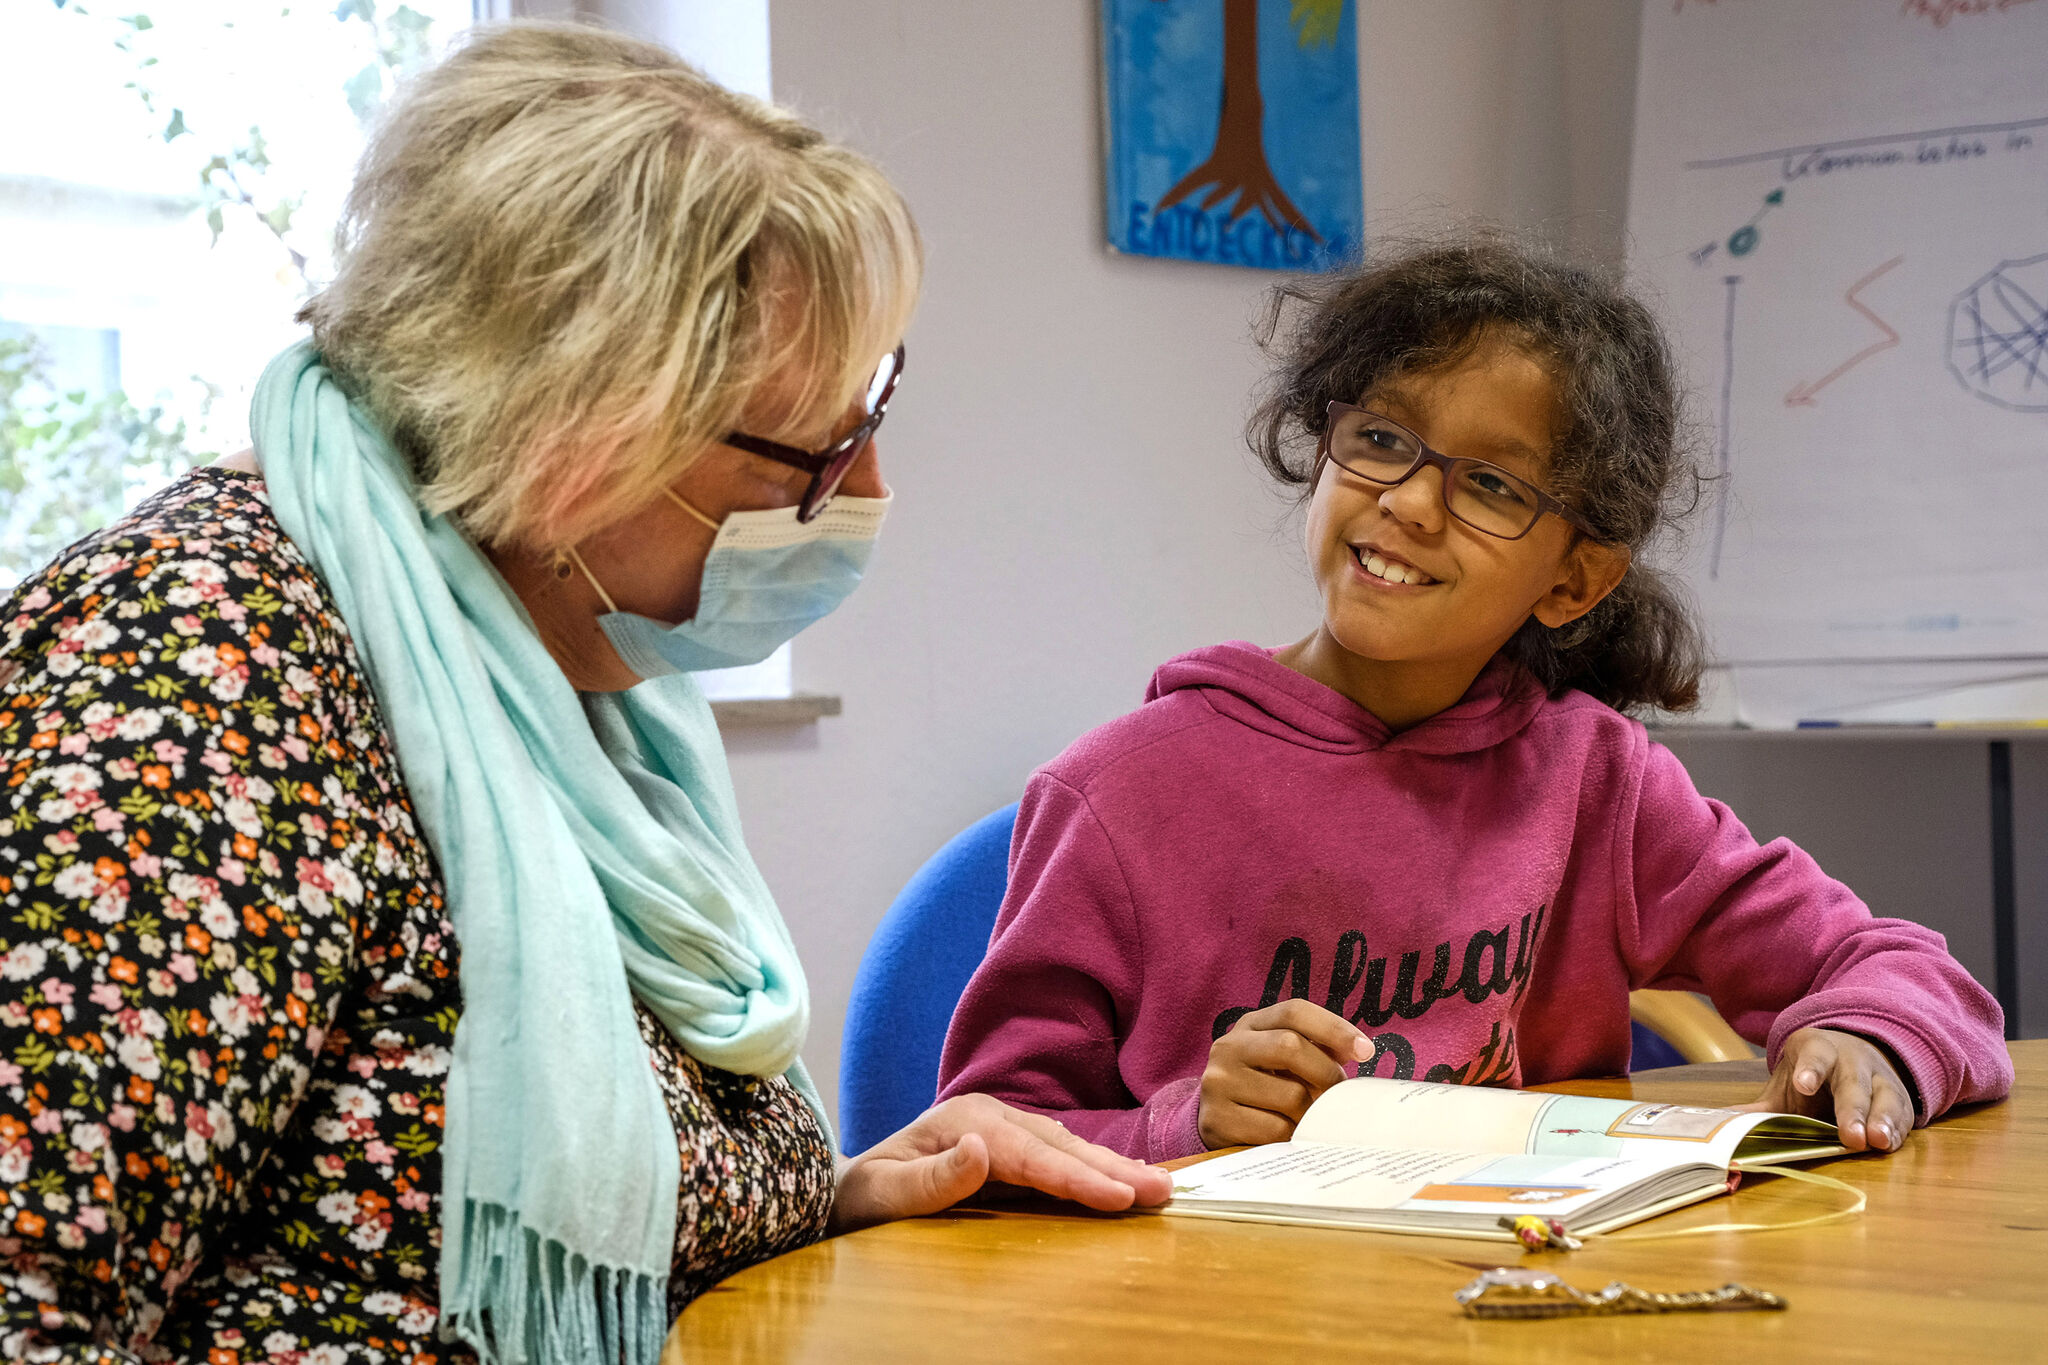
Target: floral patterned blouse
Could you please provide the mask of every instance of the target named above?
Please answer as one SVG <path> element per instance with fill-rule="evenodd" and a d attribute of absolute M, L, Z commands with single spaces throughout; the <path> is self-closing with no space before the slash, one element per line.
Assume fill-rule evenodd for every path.
<path fill-rule="evenodd" d="M 348 635 L 321 583 L 273 519 L 257 475 L 198 469 L 118 523 L 80 542 L 0 605 L 0 1261 L 0 1357 L 44 1361 L 264 1361 L 287 1365 L 471 1360 L 436 1333 L 443 1086 L 460 1005 L 457 950 L 434 857 L 419 832 L 387 732 Z M 832 1154 L 812 1114 L 787 1081 L 734 1076 L 698 1063 L 642 1010 L 641 1029 L 675 1124 L 683 1169 L 671 1310 L 736 1269 L 821 1236 L 832 1195 Z"/>

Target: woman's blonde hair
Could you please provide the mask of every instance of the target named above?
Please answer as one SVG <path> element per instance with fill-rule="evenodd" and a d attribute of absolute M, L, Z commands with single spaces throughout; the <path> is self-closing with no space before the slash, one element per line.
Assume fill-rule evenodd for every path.
<path fill-rule="evenodd" d="M 550 551 L 575 542 L 634 511 L 731 430 L 770 377 L 791 384 L 761 437 L 814 440 L 844 412 L 906 327 L 921 273 L 921 247 L 905 203 L 876 167 L 787 112 L 716 85 L 664 48 L 587 26 L 525 23 L 476 28 L 395 103 L 365 150 L 338 232 L 338 277 L 301 311 L 328 365 L 413 460 L 427 510 L 453 514 L 481 541 Z"/>

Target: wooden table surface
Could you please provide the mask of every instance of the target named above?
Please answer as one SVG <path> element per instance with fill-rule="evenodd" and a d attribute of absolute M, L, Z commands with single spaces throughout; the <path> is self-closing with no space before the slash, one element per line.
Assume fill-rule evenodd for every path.
<path fill-rule="evenodd" d="M 2020 1077 L 2010 1101 L 1963 1111 L 1913 1135 L 1902 1153 L 1810 1164 L 1869 1192 L 1862 1217 L 1821 1227 L 1637 1242 L 1593 1238 L 1582 1252 L 1524 1254 L 1505 1243 L 1134 1215 L 1086 1215 L 1044 1204 L 1031 1210 L 964 1210 L 870 1229 L 791 1253 L 736 1275 L 698 1300 L 679 1320 L 663 1361 L 1022 1361 L 1139 1362 L 1576 1360 L 1697 1358 L 1712 1361 L 2048 1361 L 2048 1039 L 2011 1044 Z M 1496 1264 L 1540 1265 L 1587 1289 L 1618 1278 L 1652 1291 L 1698 1290 L 1737 1280 L 1787 1297 L 1788 1312 L 1699 1313 L 1548 1321 L 1482 1321 L 1463 1317 L 1451 1295 L 1481 1269 Z M 1753 1100 L 1765 1075 L 1761 1062 L 1727 1062 L 1547 1088 L 1588 1094 L 1722 1104 Z M 1752 1175 L 1738 1192 L 1636 1227 L 1661 1228 L 1729 1221 L 1780 1221 L 1838 1206 L 1847 1196 L 1787 1180 Z"/>

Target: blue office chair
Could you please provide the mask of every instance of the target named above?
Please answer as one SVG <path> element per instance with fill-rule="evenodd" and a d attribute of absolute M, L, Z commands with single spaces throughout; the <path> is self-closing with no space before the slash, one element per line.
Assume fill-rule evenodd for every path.
<path fill-rule="evenodd" d="M 933 1102 L 942 1047 L 953 1010 L 984 953 L 1006 888 L 1008 854 L 1017 807 L 1013 804 L 981 819 L 950 841 L 918 871 L 893 903 L 868 945 L 858 969 L 843 1036 L 840 1075 L 840 1127 L 844 1153 L 855 1156 L 907 1124 Z M 1644 1024 L 1632 1021 L 1632 1071 L 1681 1064 L 1689 1058 Z"/>
<path fill-rule="evenodd" d="M 941 1052 L 951 1015 L 972 973 L 982 960 L 1006 888 L 1010 839 L 1018 807 L 1014 803 L 982 819 L 951 840 L 918 871 L 895 900 L 865 950 L 854 985 L 843 1036 L 840 1070 L 840 1127 L 843 1150 L 853 1156 L 884 1139 L 929 1107 L 934 1099 Z"/>

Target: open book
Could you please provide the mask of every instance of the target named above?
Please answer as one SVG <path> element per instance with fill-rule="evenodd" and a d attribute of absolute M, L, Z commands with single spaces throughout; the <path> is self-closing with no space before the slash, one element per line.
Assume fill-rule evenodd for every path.
<path fill-rule="evenodd" d="M 1512 1239 L 1499 1219 L 1531 1212 L 1562 1222 L 1572 1233 L 1597 1234 L 1726 1191 L 1731 1167 L 1752 1168 L 1843 1153 L 1832 1124 L 1810 1117 L 1369 1078 L 1347 1079 L 1324 1093 L 1308 1110 L 1288 1143 L 1246 1149 L 1178 1169 L 1168 1214 Z"/>

